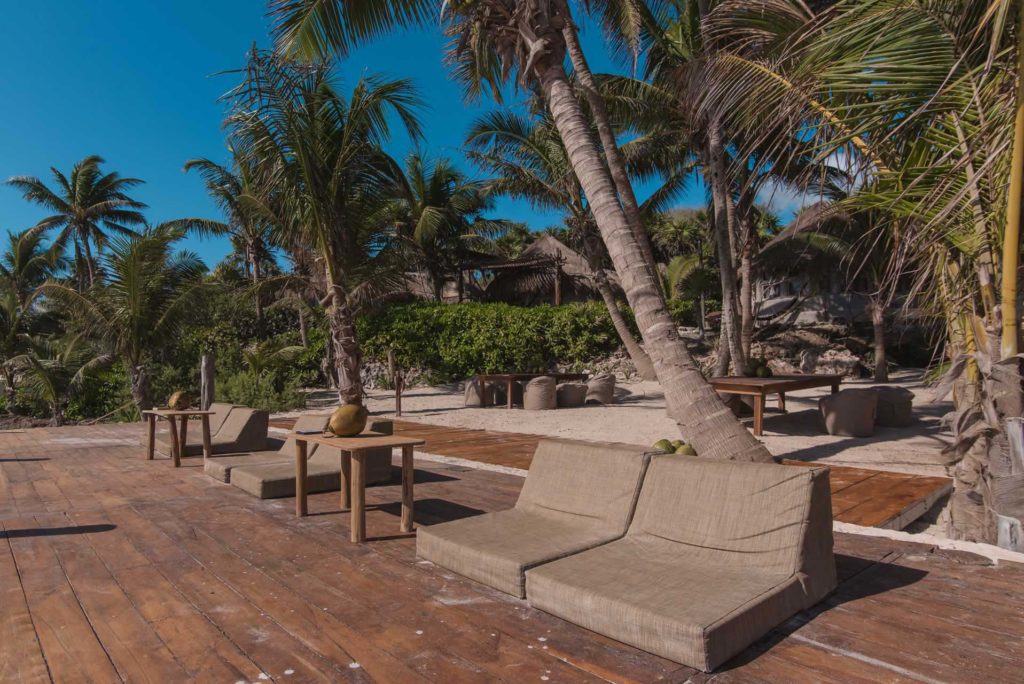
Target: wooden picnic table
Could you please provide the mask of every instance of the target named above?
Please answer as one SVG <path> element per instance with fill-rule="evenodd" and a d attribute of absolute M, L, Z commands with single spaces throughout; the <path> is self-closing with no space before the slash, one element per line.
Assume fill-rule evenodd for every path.
<path fill-rule="evenodd" d="M 553 377 L 558 382 L 585 381 L 590 377 L 585 373 L 494 373 L 490 374 L 477 374 L 477 389 L 482 407 L 493 405 L 488 400 L 485 390 L 487 382 L 506 384 L 507 409 L 513 408 L 513 396 L 512 387 L 514 382 L 521 381 L 527 381 L 541 377 Z"/>
<path fill-rule="evenodd" d="M 838 392 L 843 376 L 836 374 L 823 374 L 821 375 L 787 375 L 764 378 L 756 377 L 717 377 L 710 380 L 712 387 L 717 391 L 723 393 L 750 396 L 754 396 L 754 418 L 753 433 L 760 437 L 763 433 L 763 419 L 766 396 L 778 393 L 780 410 L 786 411 L 785 397 L 786 393 L 805 389 L 821 387 L 830 387 L 833 394 Z"/>
<path fill-rule="evenodd" d="M 341 473 L 340 500 L 341 510 L 351 510 L 351 529 L 350 538 L 353 543 L 363 543 L 366 539 L 365 510 L 366 468 L 365 459 L 366 451 L 377 448 L 402 448 L 402 508 L 400 529 L 402 533 L 413 532 L 413 509 L 414 447 L 426 444 L 424 439 L 368 432 L 352 437 L 340 437 L 317 433 L 311 434 L 294 432 L 287 436 L 296 443 L 296 516 L 301 517 L 308 515 L 307 498 L 307 458 L 308 444 L 312 443 L 339 449 L 341 453 Z"/>
<path fill-rule="evenodd" d="M 147 460 L 154 460 L 156 423 L 158 418 L 164 418 L 169 424 L 169 430 L 172 447 L 172 458 L 175 468 L 180 467 L 182 458 L 187 442 L 187 425 L 191 416 L 201 416 L 203 440 L 203 455 L 205 459 L 211 457 L 211 441 L 209 417 L 214 412 L 197 409 L 176 410 L 166 409 L 151 409 L 142 412 L 147 421 L 148 436 L 147 455 Z M 180 425 L 176 427 L 176 422 L 180 417 Z"/>

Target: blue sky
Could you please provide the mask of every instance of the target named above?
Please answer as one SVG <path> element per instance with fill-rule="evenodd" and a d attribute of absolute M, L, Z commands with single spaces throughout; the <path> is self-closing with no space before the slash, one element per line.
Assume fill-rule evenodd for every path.
<path fill-rule="evenodd" d="M 199 177 L 183 174 L 182 165 L 191 156 L 226 161 L 222 125 L 223 109 L 216 99 L 235 83 L 234 77 L 215 73 L 241 66 L 251 44 L 268 45 L 265 8 L 259 0 L 182 0 L 128 3 L 121 0 L 61 0 L 43 3 L 8 3 L 0 30 L 0 179 L 20 174 L 48 177 L 51 165 L 67 172 L 75 161 L 94 153 L 107 159 L 107 169 L 147 181 L 134 195 L 151 207 L 147 213 L 151 223 L 184 216 L 219 217 L 219 213 L 204 193 Z M 426 139 L 421 148 L 433 155 L 447 155 L 462 162 L 460 150 L 465 131 L 476 115 L 495 106 L 490 100 L 466 105 L 458 86 L 447 79 L 442 62 L 443 40 L 436 29 L 385 38 L 352 54 L 340 67 L 344 82 L 350 84 L 362 74 L 376 73 L 413 78 L 429 107 L 423 116 Z M 45 215 L 11 188 L 0 186 L 0 230 L 23 230 Z M 537 230 L 558 222 L 558 214 L 538 212 L 522 202 L 502 201 L 493 215 L 526 222 Z M 589 29 L 584 40 L 596 71 L 614 70 L 598 31 Z M 224 239 L 189 242 L 211 266 L 228 252 Z M 411 143 L 400 135 L 390 145 L 392 155 L 405 156 Z M 703 191 L 695 186 L 681 205 L 701 205 Z"/>

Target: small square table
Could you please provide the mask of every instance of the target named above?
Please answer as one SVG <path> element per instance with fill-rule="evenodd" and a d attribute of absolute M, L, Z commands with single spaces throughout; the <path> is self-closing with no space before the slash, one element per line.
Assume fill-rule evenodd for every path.
<path fill-rule="evenodd" d="M 351 509 L 351 542 L 356 543 L 366 542 L 365 507 L 366 470 L 365 458 L 367 450 L 379 448 L 402 448 L 402 495 L 401 532 L 406 533 L 413 531 L 413 509 L 414 447 L 426 444 L 424 439 L 367 432 L 353 437 L 341 437 L 325 434 L 290 433 L 287 438 L 294 440 L 296 445 L 296 516 L 301 517 L 308 515 L 306 478 L 308 444 L 312 443 L 339 449 L 341 453 L 341 493 L 340 498 L 341 510 Z"/>
<path fill-rule="evenodd" d="M 823 374 L 821 375 L 796 375 L 774 376 L 766 378 L 754 377 L 713 377 L 709 382 L 716 391 L 722 393 L 752 396 L 754 400 L 753 434 L 760 437 L 763 433 L 763 423 L 764 409 L 767 396 L 771 394 L 778 394 L 780 410 L 785 411 L 785 393 L 806 389 L 822 387 L 830 387 L 833 394 L 838 392 L 843 376 L 836 374 Z"/>
<path fill-rule="evenodd" d="M 211 441 L 209 417 L 214 412 L 195 409 L 178 410 L 162 409 L 154 409 L 141 412 L 148 422 L 147 460 L 154 460 L 156 422 L 159 417 L 168 420 L 172 446 L 172 457 L 175 468 L 180 467 L 182 458 L 187 442 L 187 426 L 190 416 L 201 416 L 203 440 L 203 455 L 205 459 L 211 457 Z M 176 427 L 176 422 L 180 417 L 180 426 Z"/>

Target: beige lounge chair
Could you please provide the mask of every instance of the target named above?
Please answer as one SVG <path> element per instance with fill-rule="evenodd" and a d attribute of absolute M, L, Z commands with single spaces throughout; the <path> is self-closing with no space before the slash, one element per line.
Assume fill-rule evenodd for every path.
<path fill-rule="evenodd" d="M 727 462 L 667 455 L 654 457 L 647 471 L 629 532 L 620 540 L 526 571 L 526 594 L 530 605 L 609 637 L 701 670 L 709 672 L 796 613 L 815 604 L 836 587 L 828 469 Z"/>
<path fill-rule="evenodd" d="M 532 379 L 525 384 L 523 395 L 523 406 L 525 410 L 551 410 L 557 408 L 556 389 L 556 380 L 552 377 L 545 376 Z"/>
<path fill-rule="evenodd" d="M 213 402 L 208 409 L 213 412 L 209 417 L 210 432 L 211 437 L 217 433 L 223 425 L 233 407 L 231 403 L 219 402 Z M 190 423 L 187 438 L 189 445 L 199 445 L 200 449 L 202 444 L 202 430 L 200 421 L 196 420 Z M 169 453 L 171 441 L 167 429 L 161 429 L 156 434 L 156 447 L 160 449 L 160 442 L 164 442 L 165 448 L 164 453 Z M 144 433 L 140 440 L 140 446 L 148 446 L 148 435 Z M 158 421 L 158 425 L 168 426 L 167 421 Z"/>
<path fill-rule="evenodd" d="M 269 426 L 269 411 L 234 406 L 231 410 L 218 431 L 214 434 L 211 425 L 211 454 L 221 454 L 261 451 L 266 449 Z M 183 452 L 183 456 L 197 456 L 203 453 L 201 438 L 201 428 L 197 422 L 196 427 L 190 426 L 190 432 L 199 431 L 200 442 L 196 443 L 189 439 Z M 156 440 L 156 448 L 164 454 L 170 454 L 172 446 L 169 435 L 164 435 Z"/>
<path fill-rule="evenodd" d="M 230 475 L 232 470 L 237 467 L 244 466 L 266 465 L 274 463 L 294 463 L 295 453 L 295 443 L 292 438 L 284 441 L 280 449 L 207 458 L 204 464 L 204 470 L 206 474 L 222 482 L 230 482 Z M 293 427 L 294 431 L 305 431 L 314 430 L 320 432 L 326 429 L 330 414 L 310 414 L 300 416 Z M 307 446 L 307 456 L 312 456 L 318 445 L 314 443 Z"/>
<path fill-rule="evenodd" d="M 231 471 L 230 483 L 248 493 L 262 499 L 293 497 L 295 493 L 295 453 L 293 449 L 287 459 L 271 463 L 235 466 Z M 322 445 L 313 450 L 313 445 L 307 445 L 307 493 L 316 493 L 340 490 L 341 453 L 338 449 Z M 374 449 L 367 456 L 367 485 L 389 481 L 391 476 L 392 458 L 391 448 Z M 387 420 L 369 420 L 365 431 L 389 435 L 393 433 L 392 421 Z"/>
<path fill-rule="evenodd" d="M 626 532 L 647 460 L 644 447 L 623 445 L 604 445 L 545 438 L 538 446 L 518 501 L 513 509 L 419 528 L 417 536 L 417 555 L 426 560 L 514 596 L 524 597 L 525 573 L 529 568 L 618 539 Z"/>

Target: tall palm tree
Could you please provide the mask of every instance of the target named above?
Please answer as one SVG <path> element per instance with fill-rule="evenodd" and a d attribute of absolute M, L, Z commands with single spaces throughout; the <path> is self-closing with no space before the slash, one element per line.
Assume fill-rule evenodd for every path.
<path fill-rule="evenodd" d="M 153 407 L 150 391 L 151 364 L 159 354 L 177 339 L 191 321 L 198 304 L 214 285 L 205 281 L 206 267 L 196 254 L 186 251 L 174 252 L 174 244 L 184 236 L 180 230 L 157 226 L 137 235 L 113 237 L 101 258 L 107 282 L 82 293 L 64 284 L 51 281 L 40 288 L 41 293 L 56 303 L 114 358 L 123 362 L 129 377 L 131 394 L 137 409 L 141 411 Z"/>
<path fill-rule="evenodd" d="M 54 167 L 50 169 L 56 186 L 53 190 L 38 178 L 26 176 L 12 177 L 7 184 L 21 191 L 25 199 L 53 213 L 36 224 L 45 229 L 59 231 L 55 243 L 63 248 L 70 244 L 74 250 L 74 261 L 80 291 L 96 284 L 96 252 L 102 251 L 111 235 L 127 236 L 134 234 L 132 228 L 145 225 L 145 219 L 140 210 L 147 206 L 131 198 L 127 192 L 143 182 L 139 179 L 122 177 L 115 172 L 105 173 L 100 168 L 104 161 L 101 157 L 92 155 L 74 164 L 70 174 L 66 175 Z"/>
<path fill-rule="evenodd" d="M 564 66 L 568 48 L 563 30 L 573 21 L 565 0 L 486 0 L 454 3 L 435 0 L 334 0 L 312 3 L 295 0 L 275 0 L 271 5 L 280 43 L 294 53 L 323 56 L 333 50 L 343 52 L 354 44 L 399 26 L 435 21 L 441 8 L 447 33 L 453 36 L 452 70 L 471 95 L 497 90 L 514 75 L 524 84 L 537 86 L 562 140 L 645 341 L 666 396 L 670 414 L 699 453 L 709 457 L 745 460 L 770 460 L 770 453 L 738 422 L 700 373 L 671 320 L 660 282 L 626 214 L 605 155 L 592 136 L 592 125 Z"/>
<path fill-rule="evenodd" d="M 235 251 L 239 255 L 246 277 L 251 281 L 257 318 L 263 320 L 263 300 L 260 293 L 259 284 L 263 277 L 263 264 L 272 259 L 269 241 L 271 230 L 270 223 L 245 203 L 245 196 L 255 194 L 254 181 L 256 171 L 253 160 L 240 155 L 229 145 L 232 161 L 230 168 L 204 158 L 191 159 L 183 166 L 186 172 L 195 171 L 200 175 L 209 194 L 225 214 L 226 222 L 192 220 L 193 227 L 206 234 L 228 235 Z"/>
<path fill-rule="evenodd" d="M 478 119 L 471 127 L 467 140 L 470 158 L 496 178 L 491 184 L 494 192 L 526 200 L 536 207 L 563 211 L 569 245 L 579 247 L 587 261 L 594 284 L 605 304 L 615 328 L 638 372 L 646 380 L 657 379 L 650 358 L 634 338 L 616 299 L 614 292 L 605 272 L 606 253 L 581 187 L 573 172 L 565 149 L 549 118 L 540 113 L 531 118 L 510 112 L 495 112 Z"/>
<path fill-rule="evenodd" d="M 401 169 L 380 147 L 390 134 L 389 119 L 393 113 L 414 139 L 420 137 L 416 113 L 420 103 L 409 81 L 371 77 L 360 80 L 347 99 L 336 93 L 329 65 L 298 65 L 269 52 L 253 51 L 242 84 L 230 96 L 233 109 L 227 124 L 241 153 L 255 160 L 259 170 L 257 187 L 266 190 L 244 196 L 247 203 L 273 224 L 275 242 L 290 251 L 303 246 L 316 254 L 326 287 L 321 302 L 327 309 L 341 402 L 362 404 L 361 354 L 355 326 L 356 312 L 404 285 L 393 227 L 388 221 Z"/>
<path fill-rule="evenodd" d="M 18 233 L 9 233 L 9 247 L 0 257 L 0 287 L 14 292 L 20 306 L 25 307 L 29 299 L 38 287 L 61 269 L 64 263 L 57 245 L 46 246 L 45 241 L 45 229 L 38 226 Z"/>
<path fill-rule="evenodd" d="M 410 242 L 416 261 L 428 276 L 435 300 L 441 301 L 446 283 L 456 281 L 461 295 L 463 270 L 483 254 L 492 254 L 495 250 L 491 238 L 502 230 L 505 223 L 484 218 L 482 213 L 494 207 L 488 184 L 480 181 L 471 180 L 447 159 L 431 160 L 416 152 L 407 156 L 404 171 L 395 190 L 395 221 L 401 235 Z"/>

